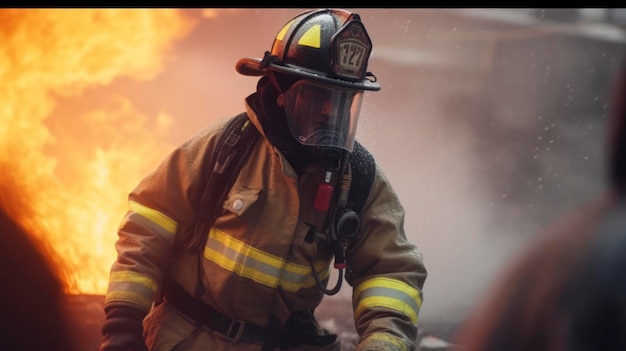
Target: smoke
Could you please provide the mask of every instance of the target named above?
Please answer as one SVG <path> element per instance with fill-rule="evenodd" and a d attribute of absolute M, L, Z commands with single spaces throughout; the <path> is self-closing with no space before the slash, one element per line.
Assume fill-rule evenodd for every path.
<path fill-rule="evenodd" d="M 463 319 L 496 277 L 552 220 L 597 195 L 604 187 L 603 141 L 610 77 L 623 52 L 622 46 L 607 40 L 579 36 L 578 27 L 567 32 L 567 26 L 528 27 L 520 26 L 489 27 L 485 22 L 455 16 L 453 11 L 443 10 L 406 9 L 402 11 L 363 10 L 365 23 L 374 42 L 374 54 L 369 66 L 379 78 L 383 90 L 365 97 L 359 138 L 372 151 L 392 182 L 406 208 L 406 234 L 423 252 L 429 275 L 424 288 L 424 302 L 420 315 L 421 321 L 456 323 Z"/>

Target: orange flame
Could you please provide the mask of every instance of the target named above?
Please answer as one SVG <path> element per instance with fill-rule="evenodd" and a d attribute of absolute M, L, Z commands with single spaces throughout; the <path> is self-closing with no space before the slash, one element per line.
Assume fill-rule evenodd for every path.
<path fill-rule="evenodd" d="M 125 98 L 119 97 L 114 105 L 106 108 L 92 108 L 83 113 L 51 119 L 60 95 L 77 97 L 89 86 L 108 84 L 120 76 L 138 80 L 150 80 L 162 70 L 173 41 L 188 35 L 196 22 L 177 9 L 0 9 L 0 124 L 0 163 L 3 167 L 2 179 L 17 173 L 20 192 L 19 203 L 0 193 L 0 205 L 10 208 L 10 213 L 37 238 L 49 244 L 56 253 L 66 276 L 66 288 L 69 293 L 105 293 L 110 264 L 116 257 L 114 245 L 117 227 L 126 209 L 127 194 L 137 183 L 171 149 L 161 141 L 173 122 L 171 117 L 163 113 L 153 117 L 143 115 Z"/>

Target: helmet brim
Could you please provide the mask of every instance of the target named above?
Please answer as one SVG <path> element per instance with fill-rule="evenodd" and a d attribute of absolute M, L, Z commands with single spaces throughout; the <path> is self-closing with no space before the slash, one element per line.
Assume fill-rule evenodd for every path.
<path fill-rule="evenodd" d="M 262 76 L 268 73 L 266 68 L 261 68 L 261 59 L 247 57 L 239 60 L 236 64 L 236 71 L 242 75 L 251 76 Z"/>
<path fill-rule="evenodd" d="M 296 68 L 287 64 L 282 64 L 270 63 L 265 67 L 261 67 L 262 60 L 258 58 L 253 58 L 247 57 L 239 60 L 236 64 L 236 71 L 242 75 L 253 76 L 261 76 L 266 75 L 268 70 L 271 70 L 308 79 L 314 80 L 334 85 L 351 88 L 359 90 L 364 90 L 377 91 L 381 89 L 380 84 L 366 79 L 357 82 L 353 82 L 341 79 L 333 78 Z"/>

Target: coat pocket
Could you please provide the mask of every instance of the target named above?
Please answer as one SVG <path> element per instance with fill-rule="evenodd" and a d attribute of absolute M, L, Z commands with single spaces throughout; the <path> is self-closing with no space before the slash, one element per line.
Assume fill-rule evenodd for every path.
<path fill-rule="evenodd" d="M 248 212 L 249 210 L 255 203 L 258 200 L 261 189 L 255 189 L 244 187 L 239 186 L 235 185 L 231 190 L 227 196 L 223 205 L 224 210 L 235 214 L 238 216 L 242 216 Z"/>

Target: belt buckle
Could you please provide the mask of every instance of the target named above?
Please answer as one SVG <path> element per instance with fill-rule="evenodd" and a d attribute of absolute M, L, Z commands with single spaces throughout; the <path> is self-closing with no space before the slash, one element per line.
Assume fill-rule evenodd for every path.
<path fill-rule="evenodd" d="M 233 320 L 230 324 L 226 335 L 229 339 L 236 343 L 240 341 L 246 326 L 245 322 L 244 322 L 240 320 Z"/>

